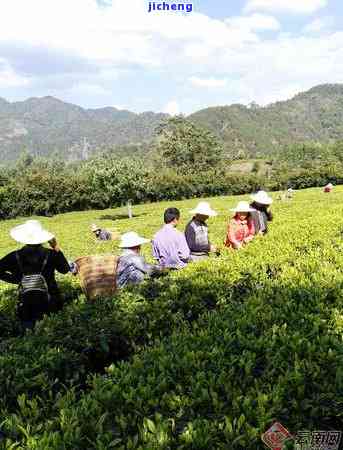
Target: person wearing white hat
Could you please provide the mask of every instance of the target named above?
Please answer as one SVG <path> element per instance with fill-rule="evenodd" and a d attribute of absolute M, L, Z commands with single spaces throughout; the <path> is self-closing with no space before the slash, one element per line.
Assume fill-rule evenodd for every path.
<path fill-rule="evenodd" d="M 286 199 L 292 200 L 294 191 L 292 188 L 288 188 L 287 191 L 286 195 Z"/>
<path fill-rule="evenodd" d="M 103 241 L 111 240 L 112 238 L 112 236 L 110 232 L 104 229 L 102 229 L 98 226 L 96 224 L 92 224 L 91 226 L 91 230 L 94 234 L 97 239 Z"/>
<path fill-rule="evenodd" d="M 242 248 L 242 247 L 253 239 L 255 234 L 254 223 L 252 219 L 251 215 L 255 210 L 249 206 L 249 203 L 245 201 L 240 201 L 235 208 L 231 209 L 235 214 L 233 218 L 229 221 L 228 226 L 226 238 L 224 245 L 231 248 L 238 249 Z"/>
<path fill-rule="evenodd" d="M 196 261 L 207 258 L 211 252 L 217 252 L 217 247 L 209 242 L 208 229 L 206 222 L 210 217 L 215 217 L 217 214 L 210 206 L 208 202 L 200 202 L 195 209 L 190 212 L 194 215 L 190 222 L 186 225 L 185 234 L 186 240 L 191 253 L 190 258 L 192 261 Z"/>
<path fill-rule="evenodd" d="M 163 270 L 159 266 L 150 264 L 146 262 L 144 257 L 140 254 L 142 245 L 151 241 L 140 236 L 135 232 L 128 232 L 122 235 L 119 247 L 124 250 L 119 258 L 116 275 L 117 288 L 122 288 L 130 284 L 138 284 L 142 282 L 146 275 L 152 276 L 161 272 Z"/>
<path fill-rule="evenodd" d="M 270 206 L 273 202 L 272 198 L 264 191 L 261 190 L 249 197 L 254 201 L 249 206 L 255 210 L 252 214 L 253 222 L 254 220 L 255 235 L 265 235 L 268 231 L 268 222 L 273 220 L 273 216 L 270 210 Z"/>
<path fill-rule="evenodd" d="M 62 307 L 62 301 L 58 287 L 55 278 L 55 270 L 63 274 L 68 273 L 70 269 L 69 264 L 58 245 L 55 236 L 51 233 L 43 228 L 40 222 L 36 220 L 29 220 L 24 223 L 15 227 L 10 230 L 10 235 L 15 241 L 25 245 L 21 249 L 11 252 L 0 260 L 0 280 L 10 283 L 19 285 L 19 302 L 17 310 L 18 316 L 21 321 L 24 328 L 33 328 L 36 321 L 41 319 L 43 315 L 51 312 L 56 311 Z M 52 249 L 43 248 L 43 244 L 48 242 Z"/>
<path fill-rule="evenodd" d="M 324 192 L 327 193 L 331 193 L 333 189 L 333 185 L 332 183 L 328 183 L 324 188 Z"/>

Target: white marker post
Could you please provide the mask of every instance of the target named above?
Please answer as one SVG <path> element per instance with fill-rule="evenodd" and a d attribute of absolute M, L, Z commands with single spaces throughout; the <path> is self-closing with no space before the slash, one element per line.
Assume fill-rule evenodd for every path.
<path fill-rule="evenodd" d="M 131 220 L 132 218 L 132 201 L 130 200 L 127 201 L 128 216 Z"/>

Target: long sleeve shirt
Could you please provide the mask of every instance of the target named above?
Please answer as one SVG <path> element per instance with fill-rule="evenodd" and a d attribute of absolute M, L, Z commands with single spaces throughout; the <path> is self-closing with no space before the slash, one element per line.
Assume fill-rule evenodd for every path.
<path fill-rule="evenodd" d="M 272 221 L 273 220 L 273 216 L 271 211 L 264 208 L 260 208 L 259 204 L 253 203 L 250 206 L 256 210 L 250 214 L 254 222 L 255 234 L 263 233 L 264 234 L 268 232 L 268 221 Z"/>
<path fill-rule="evenodd" d="M 50 296 L 58 293 L 58 287 L 55 278 L 55 270 L 63 274 L 69 273 L 70 269 L 69 264 L 62 251 L 56 251 L 39 246 L 26 246 L 18 251 L 19 256 L 22 267 L 25 274 L 31 274 L 40 273 L 41 271 L 44 260 L 48 254 L 47 262 L 42 273 L 47 283 Z M 0 280 L 14 284 L 19 284 L 22 278 L 23 274 L 18 264 L 15 250 L 0 260 Z"/>
<path fill-rule="evenodd" d="M 253 239 L 255 232 L 253 219 L 249 218 L 243 221 L 238 218 L 239 217 L 235 217 L 229 222 L 228 227 L 227 234 L 225 242 L 225 246 L 235 248 L 239 248 L 243 244 Z"/>
<path fill-rule="evenodd" d="M 193 217 L 193 218 L 187 225 L 185 231 L 185 235 L 187 243 L 191 253 L 200 254 L 208 254 L 210 251 L 211 245 L 209 241 L 208 234 L 208 227 L 205 222 L 201 222 Z"/>
<path fill-rule="evenodd" d="M 111 240 L 112 238 L 112 233 L 104 229 L 101 229 L 98 235 L 97 234 L 97 239 L 103 241 Z"/>
<path fill-rule="evenodd" d="M 126 249 L 119 258 L 117 269 L 116 277 L 117 287 L 122 288 L 129 284 L 138 284 L 143 281 L 146 275 L 151 275 L 160 271 L 160 269 L 158 266 L 150 264 L 146 262 L 144 257 L 138 254 L 134 251 L 130 249 Z"/>
<path fill-rule="evenodd" d="M 163 267 L 179 269 L 184 267 L 188 261 L 190 256 L 190 251 L 184 234 L 177 230 L 176 230 L 174 226 L 170 224 L 165 224 L 155 235 L 152 242 L 152 252 L 154 257 L 159 263 L 159 265 Z"/>

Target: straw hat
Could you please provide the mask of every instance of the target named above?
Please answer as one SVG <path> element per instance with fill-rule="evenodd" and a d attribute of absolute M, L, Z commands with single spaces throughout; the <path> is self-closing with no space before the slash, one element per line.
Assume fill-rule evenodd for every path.
<path fill-rule="evenodd" d="M 43 228 L 40 222 L 36 220 L 29 220 L 22 224 L 15 227 L 10 230 L 10 236 L 16 241 L 23 244 L 30 245 L 36 245 L 44 243 L 49 241 L 54 238 L 54 235 Z"/>
<path fill-rule="evenodd" d="M 248 202 L 246 201 L 240 201 L 235 208 L 230 209 L 231 211 L 236 212 L 253 212 L 256 210 L 250 207 Z"/>
<path fill-rule="evenodd" d="M 217 213 L 213 210 L 211 208 L 209 203 L 207 202 L 200 202 L 195 209 L 190 211 L 192 214 L 196 214 L 203 215 L 211 217 L 217 216 Z"/>
<path fill-rule="evenodd" d="M 93 232 L 100 230 L 100 227 L 96 226 L 98 225 L 92 224 L 91 229 L 92 233 Z"/>
<path fill-rule="evenodd" d="M 121 241 L 119 247 L 122 248 L 130 248 L 139 246 L 146 243 L 150 242 L 151 241 L 140 236 L 135 232 L 126 232 L 128 233 L 123 234 L 121 238 Z"/>
<path fill-rule="evenodd" d="M 257 203 L 265 205 L 269 205 L 272 204 L 273 201 L 271 197 L 264 191 L 260 190 L 255 194 L 251 195 L 250 198 Z"/>

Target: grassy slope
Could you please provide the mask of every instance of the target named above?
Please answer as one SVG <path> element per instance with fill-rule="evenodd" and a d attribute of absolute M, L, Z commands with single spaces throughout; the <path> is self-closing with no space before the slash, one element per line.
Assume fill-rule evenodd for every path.
<path fill-rule="evenodd" d="M 343 357 L 342 350 L 342 237 L 343 187 L 337 187 L 333 194 L 326 195 L 316 188 L 296 193 L 293 202 L 274 202 L 275 220 L 268 236 L 253 243 L 243 252 L 225 251 L 222 257 L 191 266 L 163 281 L 158 293 L 143 289 L 136 297 L 121 295 L 116 304 L 122 319 L 139 309 L 147 321 L 147 329 L 152 336 L 149 346 L 134 359 L 112 370 L 113 382 L 95 378 L 90 391 L 80 401 L 71 394 L 60 401 L 54 413 L 47 407 L 51 419 L 26 417 L 21 407 L 22 416 L 14 417 L 9 429 L 21 434 L 18 423 L 26 428 L 30 423 L 29 438 L 19 437 L 24 448 L 110 448 L 109 443 L 117 440 L 116 448 L 121 448 L 137 435 L 138 443 L 129 448 L 222 448 L 253 449 L 262 448 L 258 436 L 273 419 L 279 419 L 293 431 L 306 428 L 317 429 L 342 426 Z M 116 226 L 121 232 L 131 229 L 149 237 L 159 228 L 163 211 L 169 203 L 135 206 L 136 218 L 113 221 L 100 217 L 118 214 L 118 210 L 65 214 L 49 219 L 42 219 L 43 223 L 57 235 L 69 259 L 85 254 L 118 251 L 112 243 L 95 243 L 91 237 L 88 228 L 92 221 L 108 227 Z M 224 237 L 228 212 L 242 197 L 209 199 L 220 215 L 210 221 L 210 232 L 213 242 L 220 245 Z M 1 222 L 2 254 L 14 248 L 7 231 L 22 220 Z M 183 212 L 181 230 L 189 217 L 188 211 L 196 205 L 196 199 L 172 203 Z M 163 316 L 174 309 L 176 320 L 170 314 L 170 337 Z M 0 304 L 12 291 L 2 283 Z M 194 320 L 189 329 L 186 319 L 190 313 Z M 150 249 L 147 245 L 143 252 L 150 258 Z M 216 310 L 206 314 L 208 304 Z M 160 329 L 162 343 L 154 341 L 159 334 Z M 170 428 L 170 421 L 174 421 L 176 428 Z M 75 286 L 78 280 L 68 277 Z M 48 332 L 42 327 L 41 336 Z"/>
<path fill-rule="evenodd" d="M 163 222 L 163 212 L 167 207 L 171 206 L 171 202 L 161 202 L 157 204 L 149 204 L 134 206 L 133 210 L 134 218 L 129 221 L 125 208 L 106 210 L 66 213 L 51 218 L 37 217 L 47 229 L 55 234 L 67 258 L 72 259 L 82 255 L 113 252 L 118 253 L 117 242 L 97 242 L 89 230 L 90 225 L 94 223 L 108 229 L 116 228 L 121 233 L 128 231 L 135 231 L 151 239 Z M 202 199 L 211 202 L 212 207 L 218 211 L 219 217 L 209 222 L 211 228 L 214 242 L 219 245 L 224 238 L 227 220 L 229 216 L 229 208 L 233 208 L 239 200 L 244 199 L 248 200 L 247 196 L 236 196 L 207 199 Z M 22 218 L 0 222 L 0 229 L 2 244 L 2 254 L 14 250 L 16 245 L 9 235 L 9 230 L 14 226 L 26 220 Z M 182 215 L 179 229 L 182 230 L 191 217 L 190 210 L 196 206 L 198 200 L 172 201 L 172 205 L 180 209 Z M 144 255 L 150 256 L 150 246 L 144 246 Z M 278 205 L 275 209 L 279 209 Z"/>
<path fill-rule="evenodd" d="M 128 231 L 135 231 L 150 239 L 163 223 L 163 212 L 167 207 L 174 206 L 180 209 L 182 215 L 179 229 L 183 230 L 188 221 L 192 216 L 190 212 L 198 203 L 198 199 L 138 205 L 133 207 L 134 218 L 131 220 L 127 218 L 126 208 L 99 210 L 61 214 L 51 218 L 37 217 L 47 229 L 55 234 L 67 258 L 72 259 L 83 255 L 113 252 L 118 253 L 117 242 L 97 242 L 89 230 L 92 223 L 108 229 L 116 228 L 121 233 Z M 235 207 L 239 200 L 249 200 L 249 196 L 232 196 L 226 197 L 205 198 L 200 200 L 209 201 L 211 205 L 219 214 L 217 218 L 209 220 L 212 241 L 219 246 L 222 242 L 225 234 L 227 220 L 230 215 L 229 209 Z M 25 222 L 25 217 L 0 222 L 1 253 L 4 254 L 15 249 L 16 245 L 9 235 L 9 231 L 13 226 Z M 318 189 L 310 189 L 300 193 L 292 204 L 294 208 L 298 203 L 317 196 Z M 276 213 L 276 224 L 280 218 L 279 212 L 289 211 L 289 203 L 275 203 L 273 209 Z M 144 254 L 149 257 L 150 253 L 149 246 L 144 246 Z M 272 197 L 276 198 L 278 193 L 273 193 Z"/>

